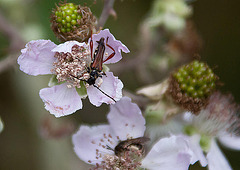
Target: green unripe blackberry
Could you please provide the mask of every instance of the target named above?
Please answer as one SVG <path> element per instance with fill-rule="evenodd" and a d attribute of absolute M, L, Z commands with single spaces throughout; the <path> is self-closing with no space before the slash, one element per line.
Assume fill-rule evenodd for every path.
<path fill-rule="evenodd" d="M 169 80 L 168 93 L 176 104 L 180 105 L 183 108 L 195 114 L 198 114 L 202 108 L 203 108 L 207 105 L 209 97 L 213 92 L 215 90 L 216 82 L 218 78 L 208 66 L 208 65 L 202 62 L 198 61 L 194 61 L 189 64 L 183 66 L 178 69 L 177 71 L 172 74 Z"/>
<path fill-rule="evenodd" d="M 80 13 L 78 13 L 78 5 L 74 5 L 73 3 L 67 3 L 65 4 L 61 4 L 59 8 L 58 6 L 54 14 L 56 19 L 57 25 L 61 32 L 63 33 L 70 32 L 73 28 L 74 26 L 78 26 L 77 21 L 78 19 L 79 21 L 82 17 Z"/>
<path fill-rule="evenodd" d="M 69 41 L 71 40 L 75 40 L 81 42 L 87 42 L 87 40 L 91 37 L 91 33 L 95 33 L 98 31 L 96 30 L 97 22 L 96 17 L 92 14 L 91 9 L 86 6 L 74 5 L 76 4 L 70 3 L 61 3 L 52 11 L 51 18 L 51 27 L 54 33 L 61 42 Z"/>
<path fill-rule="evenodd" d="M 173 74 L 174 77 L 177 81 L 178 82 L 182 92 L 187 96 L 194 98 L 205 98 L 209 96 L 215 88 L 215 83 L 217 79 L 217 77 L 213 72 L 208 66 L 208 65 L 202 62 L 198 61 L 194 61 L 189 64 L 182 66 L 177 72 Z"/>

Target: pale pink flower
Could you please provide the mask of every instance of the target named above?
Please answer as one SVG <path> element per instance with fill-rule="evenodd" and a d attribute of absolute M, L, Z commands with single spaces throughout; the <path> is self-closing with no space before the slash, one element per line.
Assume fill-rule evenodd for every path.
<path fill-rule="evenodd" d="M 21 50 L 22 53 L 17 60 L 21 70 L 27 74 L 36 76 L 37 75 L 53 74 L 54 76 L 51 80 L 57 80 L 49 83 L 50 87 L 40 90 L 40 98 L 44 101 L 46 109 L 57 117 L 68 115 L 82 108 L 82 103 L 81 98 L 88 96 L 91 103 L 96 106 L 99 106 L 103 103 L 112 104 L 119 100 L 122 96 L 122 91 L 123 85 L 121 81 L 110 72 L 106 71 L 106 76 L 104 75 L 96 79 L 95 86 L 99 86 L 99 89 L 86 83 L 89 77 L 88 67 L 90 66 L 92 60 L 91 57 L 90 45 L 85 43 L 80 43 L 76 41 L 69 41 L 59 45 L 55 44 L 49 40 L 36 40 L 28 42 L 25 48 Z M 93 54 L 97 47 L 96 45 L 100 38 L 104 37 L 106 50 L 102 61 L 114 51 L 106 45 L 106 41 L 108 38 L 108 45 L 114 49 L 116 54 L 112 58 L 105 62 L 102 62 L 105 64 L 118 62 L 122 58 L 121 51 L 128 53 L 129 51 L 127 47 L 119 41 L 115 39 L 108 29 L 102 31 L 98 34 L 94 34 L 92 37 L 93 45 Z M 101 93 L 100 88 L 105 94 Z"/>
<path fill-rule="evenodd" d="M 209 99 L 209 103 L 206 108 L 201 111 L 197 116 L 193 115 L 189 112 L 185 113 L 184 117 L 190 127 L 192 126 L 195 133 L 189 136 L 185 135 L 185 139 L 189 141 L 189 146 L 193 152 L 193 158 L 196 160 L 191 162 L 193 163 L 198 159 L 200 163 L 204 167 L 208 165 L 209 170 L 230 170 L 232 169 L 229 163 L 221 151 L 216 142 L 217 138 L 224 146 L 237 150 L 240 150 L 240 139 L 239 135 L 240 129 L 239 108 L 233 101 L 232 97 L 224 95 L 216 91 Z"/>
<path fill-rule="evenodd" d="M 137 104 L 131 103 L 131 99 L 127 97 L 124 97 L 114 105 L 110 105 L 110 111 L 107 116 L 109 124 L 94 126 L 91 127 L 82 125 L 76 134 L 74 134 L 72 140 L 73 140 L 74 150 L 80 159 L 89 164 L 95 165 L 95 169 L 127 169 L 131 170 L 141 168 L 145 168 L 151 170 L 175 170 L 177 166 L 177 170 L 187 170 L 190 163 L 190 156 L 188 147 L 186 141 L 181 137 L 173 136 L 161 139 L 155 144 L 146 156 L 144 153 L 144 144 L 148 139 L 144 137 L 145 127 L 145 120 Z M 122 148 L 122 150 L 118 148 Z"/>

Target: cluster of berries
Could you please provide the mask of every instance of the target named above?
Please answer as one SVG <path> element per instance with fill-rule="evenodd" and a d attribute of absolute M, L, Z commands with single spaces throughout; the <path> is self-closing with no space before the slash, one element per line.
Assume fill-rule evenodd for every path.
<path fill-rule="evenodd" d="M 56 21 L 61 32 L 63 33 L 70 32 L 74 26 L 78 26 L 78 20 L 80 20 L 82 16 L 81 15 L 78 11 L 78 5 L 74 5 L 73 3 L 67 3 L 62 5 L 56 9 L 55 13 Z"/>
<path fill-rule="evenodd" d="M 181 89 L 184 94 L 190 97 L 197 98 L 204 98 L 208 97 L 211 92 L 215 89 L 215 85 L 216 81 L 218 78 L 209 67 L 208 65 L 202 62 L 198 61 L 194 61 L 189 64 L 183 66 L 173 75 L 175 79 L 177 79 Z"/>

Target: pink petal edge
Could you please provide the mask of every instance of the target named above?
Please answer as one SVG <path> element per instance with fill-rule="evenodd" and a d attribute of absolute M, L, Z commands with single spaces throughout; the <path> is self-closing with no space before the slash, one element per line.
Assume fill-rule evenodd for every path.
<path fill-rule="evenodd" d="M 105 30 L 101 30 L 98 34 L 94 34 L 92 35 L 93 45 L 93 52 L 94 52 L 98 45 L 97 41 L 99 41 L 102 37 L 105 38 L 105 43 L 107 39 L 108 36 L 108 45 L 112 47 L 115 51 L 115 56 L 114 54 L 113 58 L 112 58 L 105 62 L 103 63 L 106 64 L 115 63 L 122 59 L 121 51 L 126 52 L 124 53 L 128 53 L 130 52 L 128 48 L 120 41 L 115 39 L 115 37 L 110 33 L 109 29 L 103 29 Z M 106 45 L 105 52 L 105 53 L 109 54 L 106 56 L 105 55 L 103 60 L 104 60 L 111 54 L 114 52 L 111 48 Z M 91 38 L 90 38 L 88 42 L 90 45 Z"/>
<path fill-rule="evenodd" d="M 142 161 L 142 167 L 151 170 L 177 170 L 175 169 L 182 170 L 187 170 L 190 164 L 190 160 L 191 156 L 188 152 L 189 149 L 187 143 L 184 139 L 185 138 L 174 136 L 170 136 L 170 137 L 161 139 L 154 145 L 150 151 Z"/>
<path fill-rule="evenodd" d="M 59 52 L 68 53 L 66 52 L 70 53 L 72 52 L 72 48 L 74 45 L 83 46 L 84 48 L 88 48 L 87 44 L 84 42 L 85 43 L 80 43 L 77 41 L 67 41 L 67 42 L 60 44 L 53 49 L 51 50 L 54 52 Z"/>
<path fill-rule="evenodd" d="M 57 117 L 65 116 L 73 113 L 82 108 L 82 103 L 81 98 L 78 94 L 75 88 L 67 88 L 67 83 L 62 83 L 64 84 L 53 86 L 53 87 L 41 89 L 39 93 L 40 97 L 43 101 L 45 104 L 45 109 L 49 111 L 49 112 Z"/>
<path fill-rule="evenodd" d="M 104 75 L 103 74 L 102 81 L 103 81 L 100 87 L 99 87 L 103 92 L 107 94 L 107 95 L 104 94 L 98 89 L 92 85 L 87 88 L 87 92 L 88 96 L 89 99 L 92 104 L 98 107 L 103 103 L 110 104 L 114 104 L 115 102 L 110 98 L 106 95 L 112 96 L 111 97 L 116 101 L 120 100 L 122 96 L 122 92 L 123 84 L 121 81 L 121 80 L 114 76 L 112 72 L 106 72 L 106 76 Z"/>
<path fill-rule="evenodd" d="M 233 135 L 227 134 L 229 135 L 222 135 L 222 136 L 218 138 L 221 144 L 225 145 L 224 146 L 234 150 L 240 150 L 240 137 Z"/>
<path fill-rule="evenodd" d="M 102 145 L 104 146 L 108 145 L 109 147 L 113 148 L 117 145 L 117 141 L 112 140 L 111 138 L 112 144 L 108 142 L 107 141 L 104 137 L 104 134 L 108 136 L 110 134 L 111 130 L 110 126 L 108 125 L 100 125 L 91 127 L 82 125 L 79 130 L 73 135 L 72 140 L 74 146 L 74 150 L 78 157 L 85 162 L 89 164 L 92 164 L 101 163 L 102 159 L 102 157 L 97 158 L 96 159 L 97 155 L 96 151 L 98 150 L 99 153 L 113 155 L 114 153 L 113 151 L 106 148 L 103 148 Z M 105 141 L 104 144 L 101 140 Z M 112 137 L 114 136 L 111 133 Z"/>
<path fill-rule="evenodd" d="M 209 170 L 232 170 L 232 169 L 228 161 L 220 149 L 217 145 L 218 144 L 214 141 L 216 140 L 212 140 L 211 142 L 211 146 L 209 152 L 207 153 L 208 167 Z"/>
<path fill-rule="evenodd" d="M 109 123 L 115 134 L 115 135 L 119 136 L 120 140 L 125 140 L 131 138 L 135 138 L 144 136 L 145 128 L 146 130 L 145 124 L 145 120 L 137 104 L 131 102 L 131 99 L 128 97 L 123 97 L 120 101 L 116 102 L 116 104 L 110 106 L 110 111 L 108 115 L 107 116 Z"/>
<path fill-rule="evenodd" d="M 26 73 L 27 74 L 36 76 L 37 75 L 52 74 L 51 70 L 53 67 L 53 63 L 56 59 L 54 56 L 55 53 L 51 51 L 52 49 L 56 47 L 56 44 L 55 44 L 49 40 L 34 40 L 27 43 L 24 49 L 21 50 L 21 54 L 22 53 L 19 57 L 17 61 L 20 66 L 20 70 Z"/>

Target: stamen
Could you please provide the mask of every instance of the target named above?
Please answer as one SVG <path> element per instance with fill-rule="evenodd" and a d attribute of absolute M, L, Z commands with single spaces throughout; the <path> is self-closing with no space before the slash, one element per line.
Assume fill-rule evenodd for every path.
<path fill-rule="evenodd" d="M 113 138 L 111 134 L 103 134 L 104 140 L 100 138 L 99 141 L 100 141 L 99 146 L 101 143 L 101 147 L 109 151 L 107 152 L 106 152 L 102 149 L 100 152 L 97 148 L 96 151 L 96 159 L 102 158 L 103 160 L 100 164 L 96 164 L 94 168 L 91 168 L 96 170 L 101 169 L 109 170 L 116 169 L 122 170 L 123 169 L 134 170 L 140 167 L 141 165 L 141 161 L 143 158 L 145 153 L 143 144 L 150 139 L 143 137 L 134 139 L 130 139 L 122 142 L 125 142 L 121 144 L 121 142 L 117 145 L 109 145 L 110 143 L 114 143 L 110 140 L 113 139 Z M 120 154 L 116 154 L 116 150 L 118 145 L 121 145 L 122 149 L 120 150 L 118 147 L 118 153 Z M 112 154 L 110 153 L 109 152 L 110 151 L 112 151 Z M 120 137 L 115 137 L 118 138 Z"/>
<path fill-rule="evenodd" d="M 141 151 L 134 148 L 132 148 L 128 151 L 124 152 L 122 156 L 119 156 L 106 154 L 102 157 L 104 161 L 100 162 L 102 163 L 100 164 L 97 163 L 95 167 L 91 169 L 95 170 L 102 169 L 108 170 L 117 169 L 123 169 L 134 170 L 140 167 L 141 165 L 141 160 L 143 157 L 142 153 Z"/>
<path fill-rule="evenodd" d="M 76 87 L 79 88 L 81 87 L 80 82 L 81 79 L 86 80 L 89 78 L 89 74 L 87 71 L 88 64 L 90 57 L 91 59 L 90 52 L 90 51 L 82 46 L 74 45 L 72 49 L 71 53 L 65 53 L 61 52 L 61 53 L 58 52 L 54 55 L 57 59 L 57 61 L 53 63 L 54 69 L 52 69 L 52 72 L 57 75 L 58 82 L 62 82 L 65 81 L 69 83 L 68 88 Z"/>

